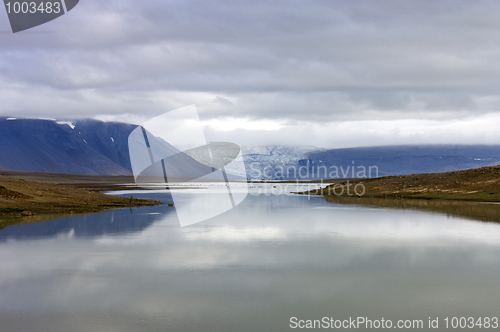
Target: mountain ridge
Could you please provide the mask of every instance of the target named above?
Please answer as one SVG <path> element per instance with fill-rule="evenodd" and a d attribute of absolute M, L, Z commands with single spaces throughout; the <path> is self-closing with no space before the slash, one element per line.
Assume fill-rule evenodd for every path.
<path fill-rule="evenodd" d="M 336 168 L 338 177 L 352 177 L 352 167 L 376 167 L 377 172 L 374 177 L 453 171 L 496 165 L 500 164 L 500 145 L 403 145 L 330 149 L 322 149 L 306 146 L 265 145 L 267 146 L 241 146 L 246 169 L 234 169 L 236 175 L 247 175 L 247 180 L 318 180 L 322 178 L 330 178 Z M 2 117 L 0 124 L 0 169 L 36 172 L 97 175 L 132 175 L 132 171 L 128 146 L 128 136 L 138 125 L 116 122 L 105 122 L 91 119 L 71 120 L 41 119 L 19 119 Z M 328 172 L 317 172 L 326 168 Z"/>

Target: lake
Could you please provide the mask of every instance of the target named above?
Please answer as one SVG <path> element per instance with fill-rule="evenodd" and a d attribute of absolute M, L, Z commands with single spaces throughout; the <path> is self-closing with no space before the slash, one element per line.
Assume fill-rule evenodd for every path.
<path fill-rule="evenodd" d="M 253 193 L 235 208 L 209 220 L 181 228 L 174 208 L 168 205 L 118 210 L 103 213 L 63 218 L 41 223 L 8 227 L 0 231 L 0 331 L 289 331 L 327 319 L 332 324 L 364 319 L 374 325 L 390 320 L 394 329 L 401 319 L 403 326 L 423 322 L 421 330 L 428 330 L 429 320 L 444 331 L 446 322 L 460 324 L 460 317 L 475 319 L 472 330 L 480 330 L 476 319 L 493 320 L 500 315 L 500 224 L 496 222 L 500 205 L 477 203 L 396 201 L 360 199 L 331 199 L 294 195 L 270 195 Z M 133 192 L 134 197 L 160 199 L 168 204 L 173 199 L 167 191 L 157 190 L 150 192 Z M 194 189 L 186 191 L 186 197 L 197 194 Z"/>

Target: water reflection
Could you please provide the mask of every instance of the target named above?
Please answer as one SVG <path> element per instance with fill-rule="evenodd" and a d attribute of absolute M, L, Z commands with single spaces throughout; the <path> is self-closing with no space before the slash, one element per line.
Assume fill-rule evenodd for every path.
<path fill-rule="evenodd" d="M 385 209 L 328 201 L 320 197 L 259 195 L 249 197 L 234 209 L 214 218 L 192 226 L 181 228 L 175 214 L 151 215 L 149 208 L 141 208 L 131 215 L 137 223 L 151 217 L 149 226 L 124 232 L 100 232 L 80 237 L 57 234 L 3 241 L 0 246 L 0 319 L 2 330 L 13 331 L 37 330 L 68 331 L 289 331 L 289 318 L 294 316 L 304 319 L 320 319 L 324 316 L 346 319 L 358 316 L 392 319 L 423 319 L 426 323 L 429 317 L 498 315 L 500 279 L 500 228 L 498 224 L 474 222 L 458 216 L 404 209 Z M 115 216 L 115 224 L 121 224 L 120 219 Z"/>
<path fill-rule="evenodd" d="M 159 206 L 138 208 L 122 209 L 102 213 L 98 213 L 74 216 L 67 216 L 62 218 L 35 223 L 37 216 L 32 219 L 28 220 L 29 224 L 10 226 L 0 230 L 0 242 L 11 240 L 22 240 L 48 238 L 60 236 L 66 236 L 78 238 L 83 237 L 95 237 L 107 235 L 112 235 L 125 234 L 142 231 L 150 226 L 155 222 L 164 219 L 164 217 L 170 214 L 175 214 L 175 210 L 165 205 L 160 207 Z"/>
<path fill-rule="evenodd" d="M 500 222 L 500 204 L 496 203 L 471 202 L 463 201 L 439 200 L 415 199 L 394 199 L 372 198 L 355 198 L 331 196 L 325 196 L 325 199 L 330 202 L 339 204 L 386 208 L 395 209 L 409 209 L 444 214 L 448 216 L 454 216 L 474 220 L 489 222 Z"/>

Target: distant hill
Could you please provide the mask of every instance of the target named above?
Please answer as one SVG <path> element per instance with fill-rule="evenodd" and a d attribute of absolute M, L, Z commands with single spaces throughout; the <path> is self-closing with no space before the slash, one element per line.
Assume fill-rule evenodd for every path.
<path fill-rule="evenodd" d="M 344 171 L 347 167 L 355 165 L 355 175 L 361 166 L 367 168 L 376 166 L 378 170 L 378 176 L 403 175 L 438 172 L 445 172 L 490 166 L 500 165 L 500 145 L 412 145 L 410 146 L 391 146 L 356 148 L 338 149 L 310 152 L 307 156 L 309 165 L 322 166 L 320 165 L 343 167 Z"/>
<path fill-rule="evenodd" d="M 87 119 L 82 120 L 66 121 L 31 119 L 0 118 L 0 169 L 21 171 L 93 175 L 132 175 L 132 168 L 129 153 L 129 135 L 138 125 L 114 122 L 105 122 Z M 195 178 L 211 173 L 212 168 L 202 164 L 185 154 L 178 154 L 179 150 L 159 138 L 149 135 L 149 143 L 154 144 L 156 148 L 174 155 L 164 161 L 168 175 L 177 178 Z M 142 181 L 146 177 L 149 182 L 163 181 L 163 175 L 158 179 L 158 163 L 150 165 L 148 150 L 134 151 L 140 155 L 136 164 L 151 166 L 141 170 Z M 139 143 L 134 148 L 141 148 Z M 145 152 L 146 160 L 142 160 Z"/>
<path fill-rule="evenodd" d="M 4 117 L 0 122 L 0 169 L 27 171 L 97 175 L 132 175 L 128 150 L 128 135 L 137 126 L 129 124 L 88 120 L 82 120 L 62 122 L 49 120 L 27 119 L 8 120 Z"/>
<path fill-rule="evenodd" d="M 281 180 L 333 178 L 353 177 L 352 169 L 354 165 L 354 178 L 359 174 L 360 167 L 365 167 L 367 177 L 372 166 L 371 176 L 381 176 L 453 171 L 500 164 L 500 145 L 452 145 L 394 146 L 334 149 L 328 150 L 311 147 L 271 145 L 267 146 L 243 146 L 242 149 L 248 180 Z M 128 146 L 128 136 L 137 126 L 131 124 L 90 120 L 63 121 L 31 119 L 14 119 L 0 118 L 0 169 L 25 171 L 98 175 L 132 175 Z M 244 175 L 246 170 L 228 168 L 229 172 L 238 175 Z"/>
<path fill-rule="evenodd" d="M 410 145 L 408 146 L 389 146 L 333 149 L 329 150 L 299 147 L 290 147 L 270 146 L 259 149 L 255 148 L 247 149 L 243 148 L 245 161 L 249 178 L 261 180 L 269 179 L 278 180 L 291 180 L 298 179 L 305 180 L 337 178 L 376 177 L 450 171 L 461 170 L 486 166 L 494 166 L 500 164 L 500 145 Z"/>

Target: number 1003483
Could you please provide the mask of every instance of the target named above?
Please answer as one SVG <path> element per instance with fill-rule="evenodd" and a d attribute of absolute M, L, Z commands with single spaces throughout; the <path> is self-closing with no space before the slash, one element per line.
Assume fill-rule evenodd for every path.
<path fill-rule="evenodd" d="M 464 329 L 465 328 L 483 328 L 488 329 L 490 328 L 495 329 L 499 327 L 499 321 L 497 317 L 481 317 L 477 318 L 471 317 L 447 317 L 444 319 L 446 328 L 454 328 L 452 329 L 460 328 Z"/>
<path fill-rule="evenodd" d="M 4 5 L 6 5 L 7 13 L 9 14 L 13 13 L 17 14 L 21 13 L 26 14 L 45 13 L 49 14 L 53 13 L 57 14 L 61 12 L 61 3 L 58 1 L 50 2 L 52 1 L 44 1 L 38 4 L 34 2 L 9 2 Z"/>

